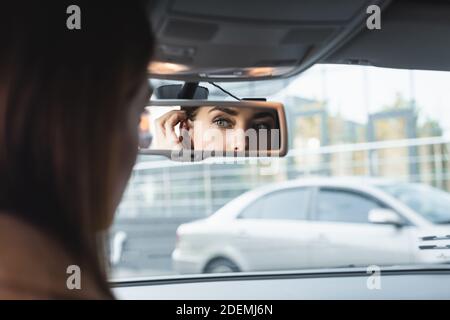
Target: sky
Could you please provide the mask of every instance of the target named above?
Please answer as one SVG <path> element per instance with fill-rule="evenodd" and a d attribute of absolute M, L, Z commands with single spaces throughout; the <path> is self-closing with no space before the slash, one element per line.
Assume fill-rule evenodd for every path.
<path fill-rule="evenodd" d="M 328 101 L 329 110 L 333 114 L 339 113 L 346 119 L 362 123 L 366 121 L 368 112 L 371 113 L 379 111 L 388 105 L 392 105 L 399 93 L 406 100 L 414 99 L 419 110 L 419 122 L 423 122 L 427 118 L 439 121 L 446 135 L 450 135 L 450 72 L 409 70 L 392 69 L 362 66 L 338 65 L 316 65 L 291 81 L 288 87 L 271 98 L 282 99 L 284 95 L 292 95 L 307 98 Z"/>

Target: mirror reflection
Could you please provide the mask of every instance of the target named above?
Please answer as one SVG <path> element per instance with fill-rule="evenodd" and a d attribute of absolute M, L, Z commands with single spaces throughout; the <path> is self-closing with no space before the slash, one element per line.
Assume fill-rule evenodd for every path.
<path fill-rule="evenodd" d="M 248 151 L 271 151 L 280 149 L 280 117 L 279 112 L 276 108 L 251 106 L 233 105 L 224 105 L 184 106 L 149 106 L 142 115 L 140 125 L 140 149 L 157 150 L 183 150 L 206 151 L 221 151 L 229 153 L 240 153 Z"/>

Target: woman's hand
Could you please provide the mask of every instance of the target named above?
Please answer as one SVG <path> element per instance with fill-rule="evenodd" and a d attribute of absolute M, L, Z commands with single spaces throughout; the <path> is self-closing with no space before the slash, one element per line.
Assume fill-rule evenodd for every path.
<path fill-rule="evenodd" d="M 173 110 L 168 112 L 156 120 L 156 126 L 155 130 L 156 138 L 156 144 L 155 149 L 173 150 L 179 150 L 189 148 L 190 150 L 190 138 L 189 134 L 190 122 L 187 118 L 186 112 L 181 110 Z M 175 131 L 175 126 L 180 125 L 180 135 L 179 137 Z"/>

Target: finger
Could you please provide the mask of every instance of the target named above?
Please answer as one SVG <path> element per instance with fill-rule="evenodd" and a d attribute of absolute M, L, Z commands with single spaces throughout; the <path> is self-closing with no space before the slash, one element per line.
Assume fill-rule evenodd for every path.
<path fill-rule="evenodd" d="M 175 126 L 186 119 L 186 114 L 183 112 L 175 112 L 177 113 L 173 113 L 170 117 L 168 117 L 164 124 L 165 132 L 167 139 L 169 139 L 175 143 L 179 143 L 180 142 L 179 138 L 175 132 Z"/>
<path fill-rule="evenodd" d="M 185 111 L 173 110 L 166 113 L 160 117 L 156 120 L 156 127 L 160 130 L 162 135 L 165 137 L 166 137 L 166 132 L 165 125 L 168 119 L 174 115 L 175 114 L 181 113 L 185 113 Z"/>

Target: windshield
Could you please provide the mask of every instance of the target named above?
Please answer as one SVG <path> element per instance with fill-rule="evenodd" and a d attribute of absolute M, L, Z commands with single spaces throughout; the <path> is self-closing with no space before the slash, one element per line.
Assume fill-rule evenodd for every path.
<path fill-rule="evenodd" d="M 450 117 L 442 116 L 448 113 L 450 72 L 401 70 L 349 65 L 316 65 L 302 74 L 288 79 L 220 84 L 224 89 L 241 98 L 264 98 L 284 104 L 288 128 L 288 156 L 237 160 L 231 159 L 209 159 L 193 163 L 175 162 L 160 156 L 140 155 L 117 213 L 116 220 L 110 234 L 110 263 L 113 279 L 189 274 L 267 271 L 439 263 L 444 262 L 440 250 L 425 253 L 419 247 L 419 238 L 426 226 L 428 236 L 434 233 L 428 224 L 399 225 L 398 221 L 413 221 L 411 213 L 421 216 L 436 224 L 439 234 L 450 219 L 449 170 Z M 403 212 L 374 191 L 372 180 L 390 180 L 384 190 L 413 209 Z M 234 100 L 213 85 L 200 83 L 208 88 L 211 100 Z M 146 116 L 156 118 L 162 115 L 149 106 Z M 178 82 L 151 80 L 153 87 Z M 143 122 L 146 131 L 153 122 Z"/>
<path fill-rule="evenodd" d="M 405 204 L 431 222 L 438 224 L 450 224 L 450 197 L 449 193 L 431 187 L 426 185 L 412 184 L 400 184 L 398 185 L 394 185 L 382 186 L 381 188 Z"/>

